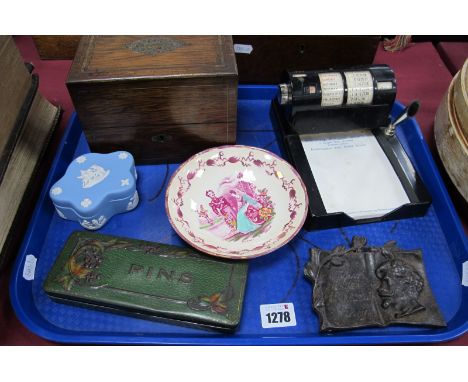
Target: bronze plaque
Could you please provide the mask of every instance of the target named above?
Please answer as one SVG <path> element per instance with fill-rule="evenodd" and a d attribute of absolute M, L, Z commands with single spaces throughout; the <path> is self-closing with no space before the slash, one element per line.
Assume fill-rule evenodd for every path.
<path fill-rule="evenodd" d="M 425 273 L 421 250 L 401 250 L 394 241 L 389 241 L 381 247 L 367 246 L 367 238 L 354 236 L 350 249 L 340 245 L 329 251 L 315 248 L 311 250 L 310 260 L 306 265 L 304 271 L 305 276 L 314 283 L 313 298 L 313 306 L 320 319 L 320 330 L 324 332 L 373 326 L 383 327 L 396 324 L 441 327 L 447 326 L 433 296 Z"/>

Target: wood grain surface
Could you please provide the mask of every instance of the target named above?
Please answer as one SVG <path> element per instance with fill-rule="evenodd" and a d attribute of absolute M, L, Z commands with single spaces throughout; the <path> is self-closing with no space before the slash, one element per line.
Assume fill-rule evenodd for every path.
<path fill-rule="evenodd" d="M 36 35 L 32 37 L 41 59 L 67 60 L 71 60 L 74 58 L 81 36 L 77 35 L 73 36 L 61 35 Z"/>
<path fill-rule="evenodd" d="M 296 36 L 292 35 L 286 36 L 251 36 L 246 35 L 242 36 L 233 36 L 234 44 L 240 44 L 251 45 L 253 49 L 250 54 L 236 53 L 240 83 L 271 84 L 278 84 L 286 79 L 286 70 L 315 70 L 332 68 L 344 68 L 359 65 L 367 65 L 372 63 L 377 50 L 380 36 Z"/>
<path fill-rule="evenodd" d="M 229 76 L 236 77 L 237 73 L 232 40 L 230 36 L 84 36 L 78 48 L 67 82 L 71 83 L 89 80 L 102 82 L 123 79 L 154 78 L 194 76 Z"/>
<path fill-rule="evenodd" d="M 99 152 L 126 150 L 133 154 L 137 163 L 150 163 L 179 162 L 204 149 L 219 145 L 236 143 L 237 93 L 237 73 L 231 37 L 227 36 L 86 36 L 82 40 L 67 80 L 67 85 L 91 150 Z"/>

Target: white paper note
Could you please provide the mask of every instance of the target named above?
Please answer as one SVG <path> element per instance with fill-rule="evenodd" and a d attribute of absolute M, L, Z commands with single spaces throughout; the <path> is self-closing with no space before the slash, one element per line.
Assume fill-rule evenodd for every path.
<path fill-rule="evenodd" d="M 25 259 L 25 261 L 23 269 L 23 277 L 24 279 L 29 281 L 34 280 L 36 266 L 37 260 L 35 256 L 31 254 L 28 254 Z"/>
<path fill-rule="evenodd" d="M 462 265 L 462 285 L 468 287 L 468 261 L 465 261 Z"/>
<path fill-rule="evenodd" d="M 252 45 L 244 44 L 234 44 L 234 51 L 235 53 L 250 54 L 253 50 L 253 49 Z"/>
<path fill-rule="evenodd" d="M 350 132 L 324 133 L 309 135 L 301 135 L 301 141 L 327 213 L 343 212 L 355 219 L 361 219 L 381 216 L 410 201 L 389 161 L 372 132 L 365 130 L 354 130 Z"/>

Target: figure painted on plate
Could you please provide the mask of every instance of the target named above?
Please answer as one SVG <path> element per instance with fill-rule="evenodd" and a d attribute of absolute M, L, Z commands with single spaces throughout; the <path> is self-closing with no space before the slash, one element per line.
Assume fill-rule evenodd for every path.
<path fill-rule="evenodd" d="M 263 222 L 259 218 L 258 210 L 262 207 L 260 203 L 255 200 L 247 194 L 241 191 L 237 190 L 231 190 L 230 192 L 234 197 L 236 199 L 238 208 L 236 216 L 236 225 L 237 231 L 245 234 L 253 231 L 257 229 Z"/>
<path fill-rule="evenodd" d="M 212 211 L 207 210 L 201 205 L 198 213 L 202 228 L 206 228 L 215 234 L 225 239 L 237 240 L 246 238 L 251 234 L 258 234 L 266 231 L 268 222 L 273 218 L 274 214 L 273 204 L 270 197 L 265 189 L 257 190 L 255 185 L 250 182 L 242 180 L 242 172 L 233 177 L 224 178 L 218 188 L 218 193 L 215 193 L 212 189 L 208 189 L 205 194 L 210 200 L 208 204 Z"/>

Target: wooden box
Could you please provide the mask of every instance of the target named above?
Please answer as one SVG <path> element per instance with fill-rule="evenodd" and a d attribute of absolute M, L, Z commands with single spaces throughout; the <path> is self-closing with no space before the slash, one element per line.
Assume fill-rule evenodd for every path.
<path fill-rule="evenodd" d="M 67 80 L 67 85 L 80 121 L 92 151 L 104 153 L 123 149 L 132 153 L 137 163 L 148 163 L 179 162 L 204 149 L 215 146 L 236 143 L 237 91 L 237 70 L 231 36 L 83 36 Z"/>
<path fill-rule="evenodd" d="M 72 36 L 62 35 L 34 35 L 32 37 L 38 51 L 39 55 L 42 60 L 73 60 L 77 48 L 80 41 L 81 36 L 77 35 Z"/>
<path fill-rule="evenodd" d="M 338 69 L 361 65 L 368 65 L 373 62 L 379 42 L 380 36 L 322 36 L 318 35 L 312 36 L 294 35 L 258 36 L 241 35 L 233 37 L 236 50 L 236 57 L 240 83 L 278 84 L 287 80 L 287 71 L 312 70 L 318 70 L 332 68 Z"/>

